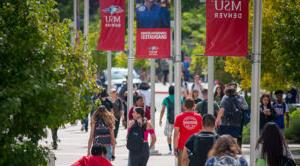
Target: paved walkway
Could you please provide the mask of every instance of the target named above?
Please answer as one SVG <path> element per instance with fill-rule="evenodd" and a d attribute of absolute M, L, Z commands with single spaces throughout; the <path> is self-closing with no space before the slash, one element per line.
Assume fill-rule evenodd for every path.
<path fill-rule="evenodd" d="M 58 144 L 58 149 L 53 151 L 55 153 L 56 159 L 55 166 L 69 166 L 77 160 L 82 156 L 87 154 L 87 144 L 89 133 L 87 133 L 80 131 L 81 126 L 79 122 L 77 125 L 67 125 L 63 128 L 59 129 L 58 134 L 60 141 Z M 163 127 L 159 127 L 158 122 L 159 117 L 159 113 L 161 109 L 161 105 L 163 98 L 168 94 L 162 93 L 156 93 L 156 106 L 157 110 L 156 117 L 156 131 L 157 137 L 156 150 L 158 150 L 159 154 L 150 156 L 148 164 L 150 166 L 154 166 L 158 165 L 165 166 L 171 166 L 175 165 L 175 160 L 174 156 L 168 154 L 168 146 L 166 142 L 166 139 L 163 133 Z M 113 163 L 113 165 L 118 166 L 127 166 L 128 158 L 128 151 L 125 146 L 126 136 L 126 131 L 121 125 L 120 128 L 119 135 L 117 139 L 116 154 L 116 159 Z M 247 160 L 249 161 L 249 145 L 243 145 L 243 152 Z M 48 144 L 50 148 L 51 138 L 49 137 L 47 139 L 43 140 L 43 144 Z M 166 92 L 167 90 L 167 86 L 156 86 L 162 88 L 155 90 Z M 291 145 L 292 150 L 300 150 L 300 145 Z M 49 131 L 49 136 L 52 134 Z"/>

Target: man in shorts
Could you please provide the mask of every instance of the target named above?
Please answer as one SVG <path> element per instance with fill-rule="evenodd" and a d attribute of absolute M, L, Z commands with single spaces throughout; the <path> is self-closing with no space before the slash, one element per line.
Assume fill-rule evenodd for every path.
<path fill-rule="evenodd" d="M 163 100 L 161 113 L 160 114 L 160 119 L 159 123 L 161 127 L 162 123 L 162 119 L 164 115 L 166 107 L 167 109 L 167 114 L 166 123 L 164 131 L 164 134 L 167 138 L 167 140 L 169 148 L 169 154 L 172 154 L 172 145 L 171 147 L 172 140 L 172 136 L 174 125 L 174 90 L 174 86 L 170 86 L 169 89 L 169 96 L 168 96 Z M 173 115 L 173 119 L 172 117 Z"/>

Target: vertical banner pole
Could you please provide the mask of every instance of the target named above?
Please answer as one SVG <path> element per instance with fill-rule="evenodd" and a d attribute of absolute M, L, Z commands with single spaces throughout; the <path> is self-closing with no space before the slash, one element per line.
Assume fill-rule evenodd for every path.
<path fill-rule="evenodd" d="M 175 53 L 175 71 L 174 69 L 175 75 L 175 114 L 174 116 L 178 115 L 181 111 L 181 104 L 180 100 L 181 92 L 181 0 L 176 0 L 174 1 L 175 11 L 175 23 L 174 27 L 175 33 L 174 41 Z M 178 162 L 175 157 L 175 165 L 178 165 Z"/>
<path fill-rule="evenodd" d="M 151 61 L 150 73 L 151 91 L 151 122 L 154 129 L 155 131 L 155 59 L 151 59 L 150 61 Z M 154 152 L 155 154 L 155 147 L 154 145 L 150 152 L 153 154 Z"/>
<path fill-rule="evenodd" d="M 214 100 L 214 92 L 213 94 L 214 86 L 214 57 L 212 56 L 208 56 L 208 113 L 213 115 L 214 109 L 213 111 L 214 106 L 213 108 Z"/>
<path fill-rule="evenodd" d="M 112 63 L 112 53 L 113 52 L 109 51 L 107 53 L 107 92 L 110 94 L 112 87 L 112 75 L 111 77 L 112 73 L 111 75 Z"/>
<path fill-rule="evenodd" d="M 74 28 L 73 32 L 74 32 L 72 36 L 71 42 L 74 47 L 75 45 L 76 36 L 77 24 L 77 0 L 73 0 L 73 28 Z"/>
<path fill-rule="evenodd" d="M 171 21 L 171 30 L 170 37 L 171 43 L 170 41 L 171 46 L 171 50 L 170 54 L 171 53 L 169 61 L 169 86 L 173 84 L 173 72 L 174 74 L 173 69 L 173 61 L 174 57 L 173 59 L 174 52 L 173 49 L 174 51 L 173 42 L 173 33 L 174 25 L 174 21 Z"/>
<path fill-rule="evenodd" d="M 134 61 L 133 48 L 134 48 L 133 44 L 133 40 L 134 34 L 133 35 L 134 21 L 134 11 L 135 13 L 134 6 L 134 0 L 129 0 L 128 7 L 128 47 L 129 51 L 128 60 L 128 80 L 127 84 L 128 88 L 127 87 L 128 93 L 127 104 L 128 111 L 127 109 L 127 114 L 129 114 L 129 110 L 133 105 L 133 65 Z M 127 119 L 127 122 L 129 122 L 129 119 Z M 126 117 L 129 118 L 129 116 Z"/>
<path fill-rule="evenodd" d="M 84 0 L 84 51 L 87 51 L 88 49 L 88 41 L 89 25 L 89 0 Z"/>
<path fill-rule="evenodd" d="M 251 99 L 251 113 L 250 144 L 250 166 L 254 166 L 256 161 L 257 155 L 255 148 L 257 139 L 258 139 L 259 135 L 258 126 L 259 128 L 259 104 L 260 86 L 261 64 L 261 42 L 262 20 L 262 0 L 254 0 L 254 9 L 253 30 L 253 36 L 252 43 L 253 53 L 252 74 L 252 78 Z"/>

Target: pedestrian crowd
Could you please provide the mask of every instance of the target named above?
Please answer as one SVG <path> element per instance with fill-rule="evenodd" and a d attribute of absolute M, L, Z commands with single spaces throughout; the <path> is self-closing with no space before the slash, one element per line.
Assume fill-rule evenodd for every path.
<path fill-rule="evenodd" d="M 250 122 L 250 109 L 246 100 L 238 91 L 238 84 L 234 83 L 230 83 L 224 86 L 218 82 L 215 87 L 214 92 L 214 96 L 213 111 L 211 115 L 208 111 L 208 90 L 203 88 L 201 80 L 199 75 L 195 75 L 191 89 L 183 84 L 181 100 L 181 112 L 175 117 L 175 111 L 174 86 L 170 86 L 168 92 L 168 96 L 163 99 L 159 120 L 159 126 L 164 125 L 164 133 L 169 150 L 168 154 L 173 155 L 177 158 L 179 166 L 218 166 L 222 165 L 239 166 L 245 166 L 249 165 L 241 153 L 243 127 Z M 91 114 L 91 129 L 89 138 L 87 155 L 76 162 L 72 166 L 87 165 L 92 165 L 98 163 L 105 166 L 110 164 L 117 157 L 115 153 L 116 139 L 118 135 L 119 126 L 122 125 L 127 129 L 127 142 L 126 146 L 129 152 L 128 166 L 146 166 L 150 155 L 150 150 L 156 143 L 156 136 L 155 131 L 151 123 L 151 113 L 150 109 L 151 101 L 151 91 L 149 85 L 143 81 L 134 93 L 134 106 L 128 109 L 129 113 L 127 115 L 127 84 L 125 83 L 117 89 L 110 90 L 110 94 L 103 90 L 99 95 L 94 95 L 93 100 L 99 99 L 101 104 L 94 109 Z M 260 138 L 258 139 L 256 149 L 259 155 L 256 165 L 263 166 L 270 166 L 293 165 L 295 163 L 283 135 L 284 129 L 288 127 L 289 121 L 289 109 L 283 97 L 284 92 L 280 90 L 275 91 L 276 100 L 272 100 L 271 94 L 263 94 L 260 100 L 261 104 L 259 108 L 260 118 L 259 128 L 260 132 Z M 86 118 L 83 122 L 83 130 L 88 130 Z M 165 115 L 165 121 L 163 121 Z"/>

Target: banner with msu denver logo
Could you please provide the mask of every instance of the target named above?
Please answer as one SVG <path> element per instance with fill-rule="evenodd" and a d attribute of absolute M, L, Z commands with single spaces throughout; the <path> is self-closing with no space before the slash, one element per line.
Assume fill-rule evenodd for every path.
<path fill-rule="evenodd" d="M 97 50 L 108 51 L 123 51 L 124 49 L 125 37 L 125 0 L 100 0 L 101 25 L 101 30 L 100 37 L 98 41 L 98 43 Z"/>
<path fill-rule="evenodd" d="M 171 49 L 170 42 L 171 44 L 170 35 L 170 16 L 168 0 L 161 0 L 158 4 L 156 0 L 137 0 L 136 3 L 137 4 L 136 9 L 137 28 L 136 35 L 136 57 L 139 58 L 148 58 L 146 59 L 152 58 L 156 59 L 163 58 L 170 58 Z"/>
<path fill-rule="evenodd" d="M 248 52 L 248 22 L 249 0 L 206 0 L 206 44 L 205 55 L 210 56 L 247 56 Z"/>

